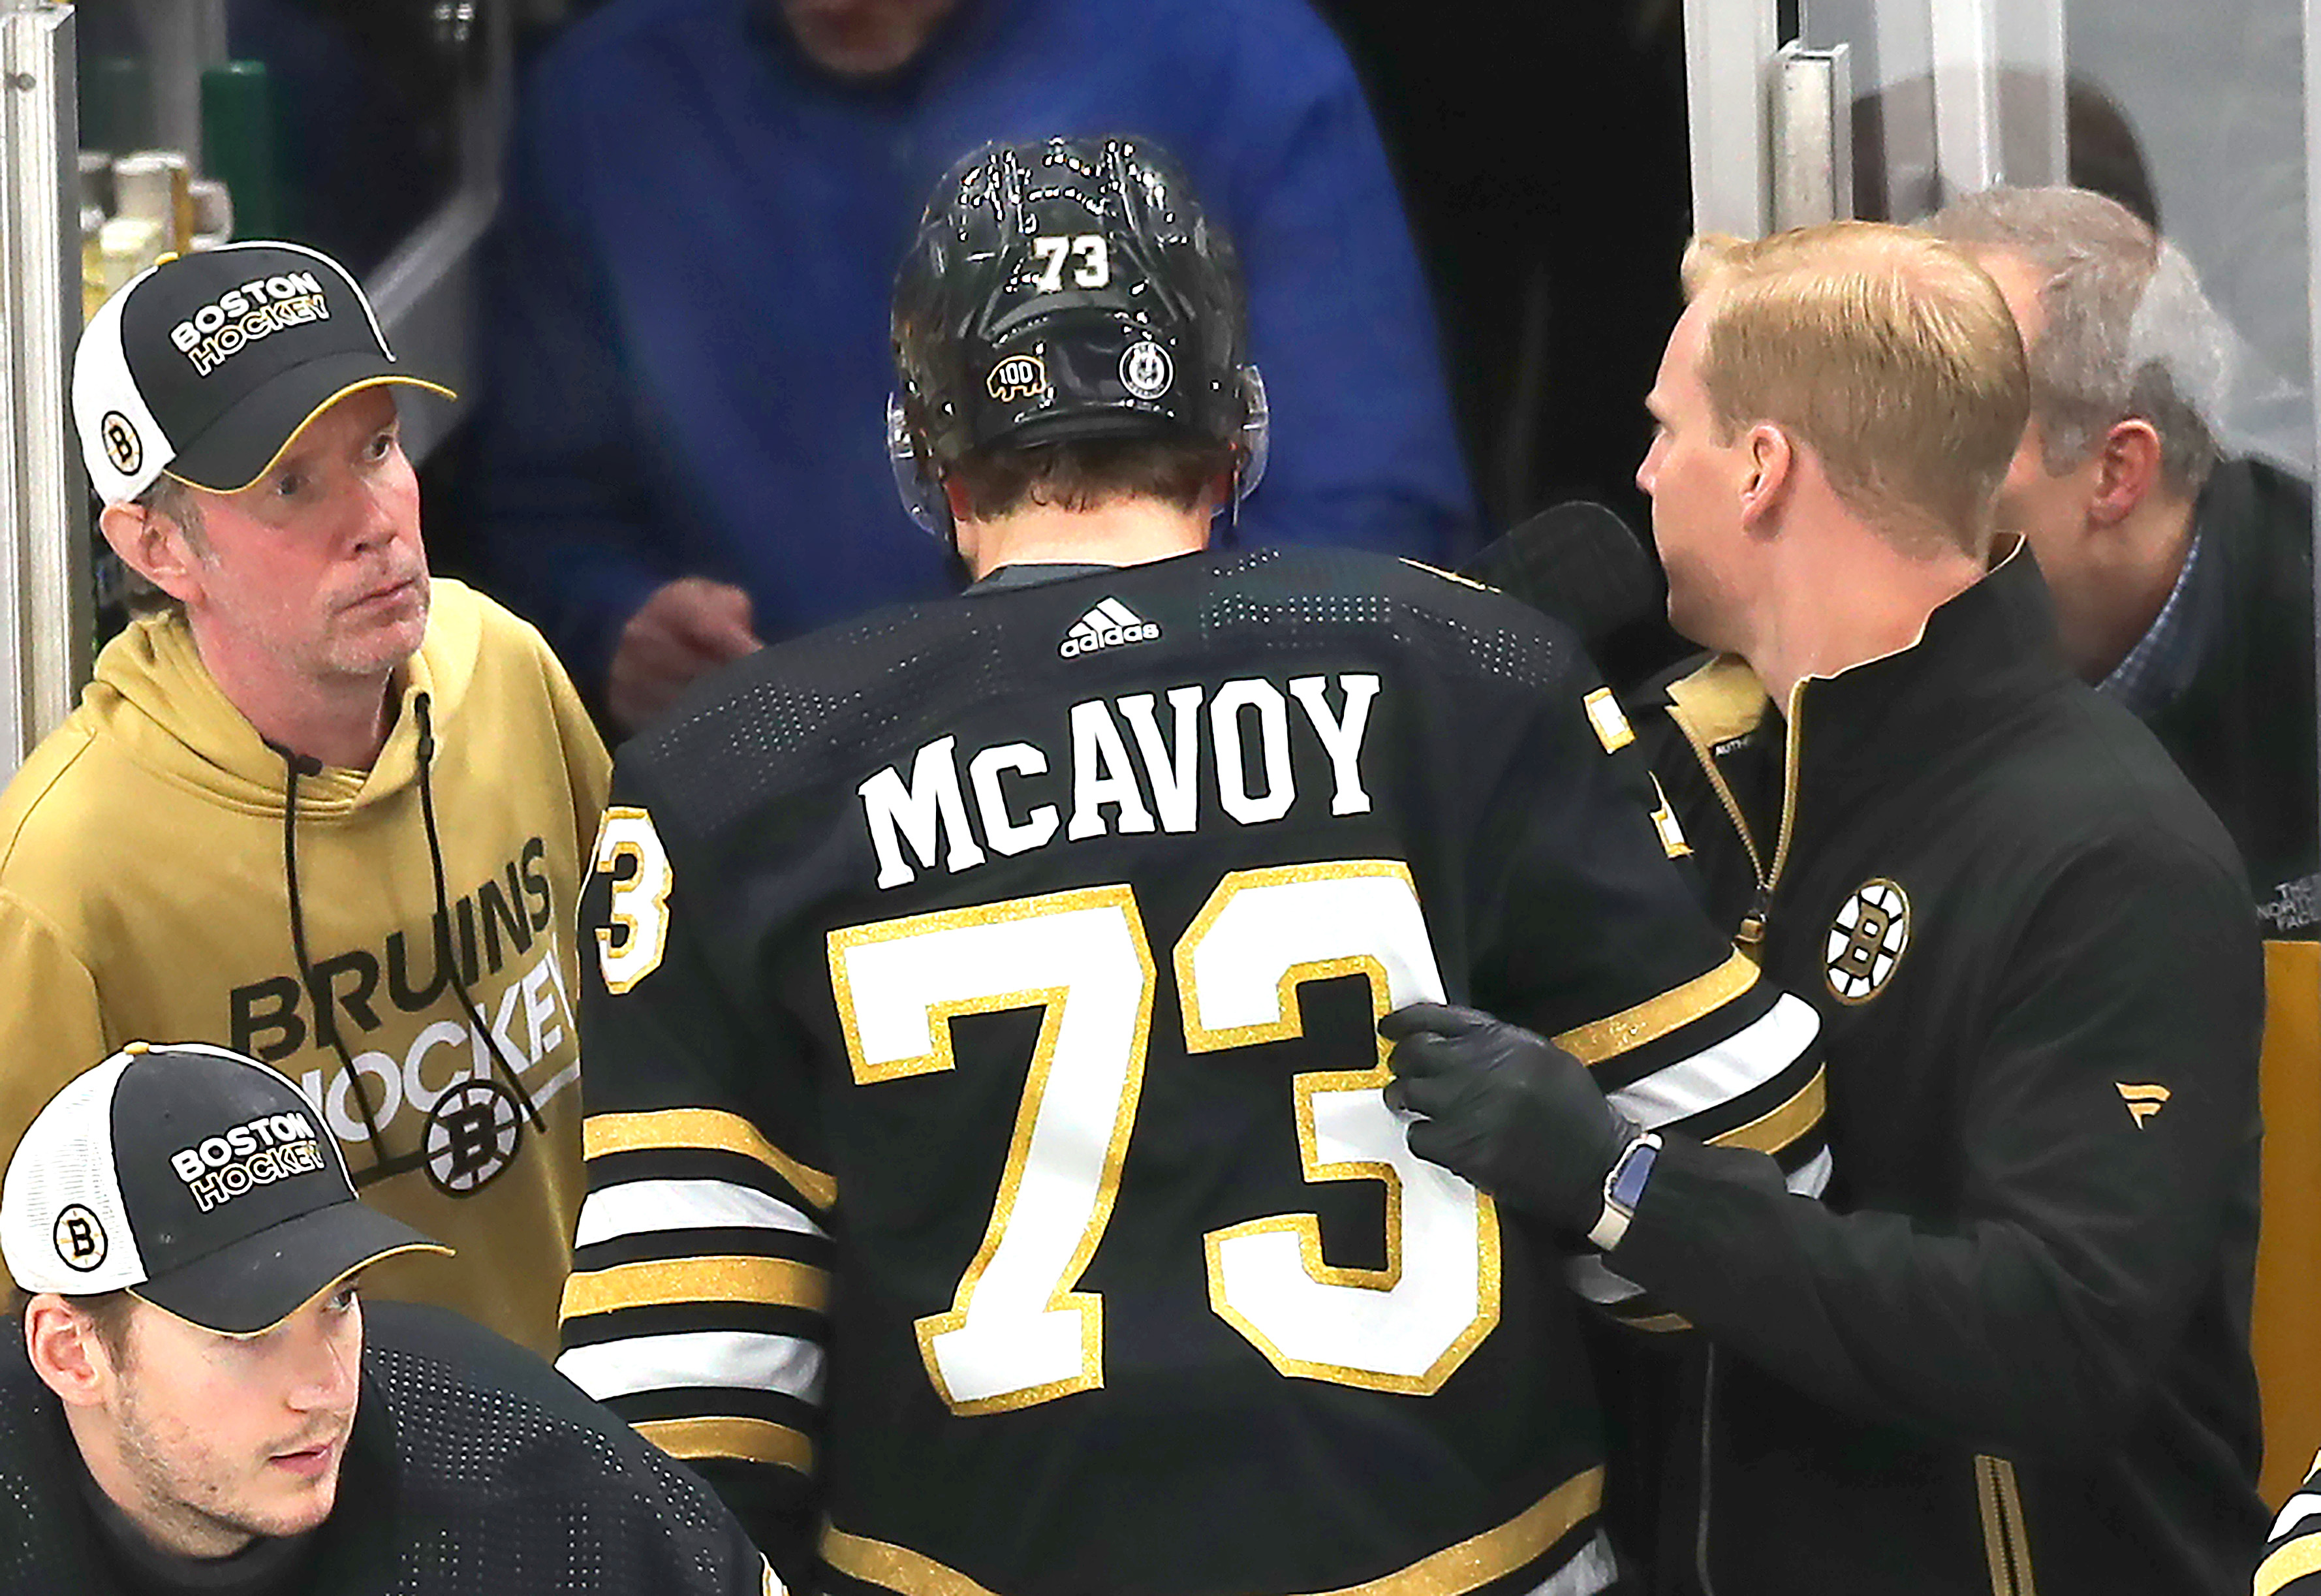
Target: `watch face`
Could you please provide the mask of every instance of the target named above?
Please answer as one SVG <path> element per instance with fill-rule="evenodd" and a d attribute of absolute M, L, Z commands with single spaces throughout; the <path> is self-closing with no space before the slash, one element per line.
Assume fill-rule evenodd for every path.
<path fill-rule="evenodd" d="M 1608 1195 L 1613 1202 L 1632 1211 L 1640 1199 L 1657 1155 L 1658 1146 L 1655 1142 L 1640 1140 L 1625 1153 L 1615 1171 Z"/>

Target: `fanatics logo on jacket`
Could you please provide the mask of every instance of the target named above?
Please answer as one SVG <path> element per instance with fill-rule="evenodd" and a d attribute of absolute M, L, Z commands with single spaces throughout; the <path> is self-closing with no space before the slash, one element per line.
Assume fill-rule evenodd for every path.
<path fill-rule="evenodd" d="M 1878 877 L 1859 887 L 1835 917 L 1826 939 L 1825 975 L 1830 990 L 1843 1003 L 1856 1004 L 1869 1000 L 1884 986 L 1909 945 L 1909 907 L 1907 896 L 1898 883 Z"/>
<path fill-rule="evenodd" d="M 2173 1094 L 2163 1085 L 2116 1082 L 2116 1087 L 2139 1129 L 2161 1111 Z"/>
<path fill-rule="evenodd" d="M 1115 598 L 1106 597 L 1090 609 L 1075 624 L 1059 647 L 1060 655 L 1068 659 L 1117 645 L 1158 640 L 1162 634 L 1158 625 L 1145 621 Z"/>

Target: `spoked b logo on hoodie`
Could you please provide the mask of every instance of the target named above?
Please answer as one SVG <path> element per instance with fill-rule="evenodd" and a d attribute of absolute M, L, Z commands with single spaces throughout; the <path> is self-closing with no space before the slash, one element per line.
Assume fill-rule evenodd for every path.
<path fill-rule="evenodd" d="M 533 836 L 496 872 L 450 904 L 451 960 L 442 957 L 442 940 L 416 928 L 391 933 L 378 948 L 332 952 L 311 963 L 312 990 L 294 969 L 237 987 L 228 996 L 231 1045 L 288 1072 L 346 1149 L 356 1185 L 416 1170 L 448 1196 L 465 1198 L 483 1190 L 515 1160 L 532 1111 L 578 1080 L 575 1007 L 568 991 L 542 837 Z M 532 1079 L 539 1067 L 559 1054 L 568 1062 L 546 1080 Z M 475 1019 L 466 1015 L 461 989 L 474 999 Z M 335 1052 L 352 1063 L 324 1063 Z"/>

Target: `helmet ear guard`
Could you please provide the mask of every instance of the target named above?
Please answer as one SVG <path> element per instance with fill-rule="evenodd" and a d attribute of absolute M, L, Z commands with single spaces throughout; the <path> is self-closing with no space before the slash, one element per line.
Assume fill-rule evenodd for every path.
<path fill-rule="evenodd" d="M 940 476 L 921 447 L 922 439 L 911 424 L 901 394 L 889 392 L 886 407 L 886 448 L 898 498 L 915 524 L 948 545 L 955 544 L 953 523 Z M 1240 418 L 1234 432 L 1236 457 L 1230 502 L 1219 508 L 1237 522 L 1239 506 L 1261 484 L 1270 459 L 1270 407 L 1262 375 L 1253 363 L 1239 367 Z"/>
<path fill-rule="evenodd" d="M 932 462 L 922 454 L 919 436 L 912 426 L 900 394 L 889 393 L 886 408 L 886 433 L 887 454 L 898 497 L 914 524 L 948 546 L 956 544 L 948 501 Z"/>
<path fill-rule="evenodd" d="M 1270 407 L 1262 375 L 1254 363 L 1244 363 L 1239 369 L 1242 417 L 1238 429 L 1239 461 L 1235 477 L 1232 506 L 1237 517 L 1239 504 L 1254 492 L 1263 479 L 1270 459 Z"/>

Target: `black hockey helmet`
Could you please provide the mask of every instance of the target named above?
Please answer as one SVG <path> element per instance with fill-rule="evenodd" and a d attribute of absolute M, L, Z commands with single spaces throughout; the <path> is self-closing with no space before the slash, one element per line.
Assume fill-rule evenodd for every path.
<path fill-rule="evenodd" d="M 1262 381 L 1246 356 L 1246 303 L 1231 240 L 1207 220 L 1176 160 L 1147 139 L 1115 136 L 988 145 L 955 166 L 936 189 L 897 278 L 891 331 L 901 389 L 888 403 L 888 443 L 903 502 L 921 526 L 947 536 L 950 518 L 939 482 L 944 469 L 973 450 L 1109 437 L 1186 435 L 1237 449 L 1236 501 L 1255 487 L 1266 453 L 1267 415 Z"/>

